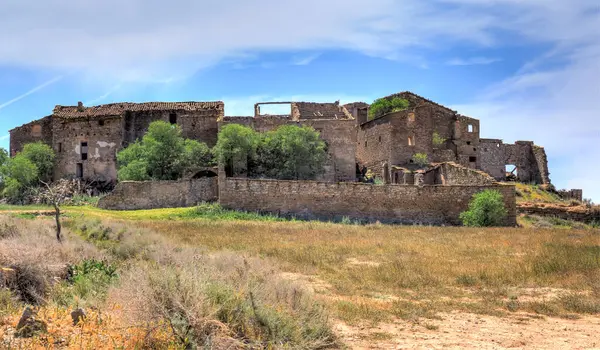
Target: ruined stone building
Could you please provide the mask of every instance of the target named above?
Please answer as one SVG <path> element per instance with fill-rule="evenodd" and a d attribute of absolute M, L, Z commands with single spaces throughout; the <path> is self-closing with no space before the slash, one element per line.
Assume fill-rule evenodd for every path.
<path fill-rule="evenodd" d="M 427 184 L 444 184 L 445 176 L 432 175 L 435 167 L 420 169 L 413 164 L 413 156 L 418 153 L 426 154 L 431 163 L 453 162 L 461 167 L 484 171 L 497 180 L 505 180 L 507 164 L 516 167 L 514 174 L 519 181 L 540 184 L 550 184 L 545 150 L 530 141 L 519 141 L 514 144 L 505 144 L 499 139 L 480 139 L 480 120 L 461 115 L 448 108 L 410 92 L 402 92 L 386 98 L 400 97 L 410 101 L 407 110 L 369 117 L 369 104 L 361 102 L 347 104 L 302 102 L 273 102 L 257 103 L 254 108 L 254 116 L 224 116 L 224 102 L 174 102 L 118 103 L 89 107 L 79 104 L 75 106 L 56 106 L 51 115 L 10 130 L 10 154 L 15 155 L 28 142 L 42 141 L 54 149 L 57 156 L 54 178 L 75 177 L 111 182 L 116 182 L 116 153 L 143 135 L 152 121 L 163 120 L 181 126 L 184 137 L 204 142 L 210 147 L 215 145 L 219 128 L 230 123 L 246 125 L 262 132 L 274 129 L 282 125 L 308 125 L 317 130 L 327 145 L 328 155 L 324 173 L 318 180 L 330 182 L 356 181 L 365 169 L 369 169 L 386 183 L 411 184 L 423 181 Z M 289 105 L 289 113 L 282 115 L 261 114 L 261 106 L 269 104 Z"/>
<path fill-rule="evenodd" d="M 356 158 L 359 166 L 370 169 L 387 183 L 406 183 L 411 181 L 414 172 L 413 155 L 418 153 L 425 154 L 432 163 L 446 162 L 454 162 L 468 168 L 483 170 L 491 175 L 497 180 L 504 180 L 506 176 L 506 165 L 516 166 L 516 175 L 519 181 L 540 184 L 550 184 L 545 150 L 530 141 L 518 141 L 513 145 L 505 144 L 500 140 L 480 138 L 480 120 L 461 115 L 446 107 L 410 92 L 403 92 L 385 97 L 389 99 L 398 97 L 408 100 L 410 104 L 406 110 L 368 117 L 368 106 L 364 103 L 352 103 L 345 106 L 355 118 L 357 123 L 357 143 Z"/>
<path fill-rule="evenodd" d="M 224 104 L 220 102 L 152 102 L 148 103 L 117 103 L 85 108 L 80 102 L 77 106 L 56 106 L 51 115 L 10 130 L 10 154 L 15 155 L 27 143 L 41 141 L 52 147 L 56 155 L 56 163 L 54 171 L 54 178 L 74 177 L 106 182 L 116 182 L 116 152 L 143 136 L 152 121 L 161 120 L 180 125 L 184 137 L 203 141 L 212 147 L 216 143 L 218 126 L 216 121 L 224 114 Z"/>

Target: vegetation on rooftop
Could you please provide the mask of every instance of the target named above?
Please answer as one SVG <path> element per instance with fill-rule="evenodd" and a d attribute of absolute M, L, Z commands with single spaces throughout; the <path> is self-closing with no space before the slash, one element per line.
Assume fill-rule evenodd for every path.
<path fill-rule="evenodd" d="M 371 120 L 377 117 L 390 113 L 405 110 L 409 107 L 410 104 L 408 100 L 397 97 L 391 98 L 381 98 L 376 100 L 370 105 L 368 113 L 368 119 Z"/>

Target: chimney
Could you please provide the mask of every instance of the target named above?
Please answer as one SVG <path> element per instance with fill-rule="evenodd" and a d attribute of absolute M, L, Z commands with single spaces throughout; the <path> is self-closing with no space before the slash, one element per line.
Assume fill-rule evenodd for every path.
<path fill-rule="evenodd" d="M 83 112 L 84 111 L 84 107 L 82 102 L 80 101 L 79 100 L 77 109 L 79 112 Z"/>

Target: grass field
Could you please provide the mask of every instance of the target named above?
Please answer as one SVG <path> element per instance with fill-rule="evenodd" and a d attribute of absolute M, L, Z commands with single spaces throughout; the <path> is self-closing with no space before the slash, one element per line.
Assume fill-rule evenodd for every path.
<path fill-rule="evenodd" d="M 82 244 L 92 244 L 95 254 L 107 255 L 129 274 L 136 269 L 148 270 L 147 260 L 160 269 L 165 258 L 153 256 L 162 250 L 171 260 L 192 261 L 195 257 L 182 253 L 190 248 L 205 257 L 227 255 L 224 261 L 215 265 L 236 265 L 243 261 L 252 261 L 252 271 L 262 279 L 271 278 L 269 271 L 277 271 L 278 285 L 299 284 L 308 288 L 310 297 L 324 305 L 333 322 L 354 326 L 391 322 L 397 319 L 423 325 L 428 331 L 435 332 L 437 327 L 431 323 L 440 318 L 440 314 L 459 312 L 502 317 L 523 313 L 545 317 L 576 319 L 584 315 L 600 315 L 600 230 L 573 228 L 485 228 L 367 225 L 315 222 L 289 221 L 270 216 L 225 211 L 214 205 L 205 205 L 198 208 L 163 209 L 142 211 L 107 211 L 89 207 L 65 207 L 65 223 L 71 238 Z M 51 226 L 51 218 L 23 213 L 30 208 L 3 208 L 14 220 Z M 262 297 L 273 305 L 278 304 L 284 315 L 304 315 L 313 312 L 305 308 L 295 309 L 287 302 L 269 297 L 275 291 L 265 292 L 265 286 L 259 283 Z M 313 348 L 331 343 L 324 324 L 319 323 L 319 335 L 306 342 L 294 338 L 297 344 Z M 218 281 L 242 290 L 239 279 L 228 271 L 227 278 Z M 165 328 L 161 337 L 176 344 L 178 339 Z M 108 294 L 121 296 L 115 300 L 128 301 L 127 292 Z M 289 323 L 289 334 L 300 331 L 297 324 Z M 228 326 L 229 332 L 242 322 L 225 317 L 233 323 Z M 373 339 L 389 337 L 384 333 L 371 333 Z M 128 284 L 122 281 L 110 289 L 116 291 Z M 257 343 L 270 338 L 258 332 Z M 32 208 L 42 212 L 45 208 Z"/>

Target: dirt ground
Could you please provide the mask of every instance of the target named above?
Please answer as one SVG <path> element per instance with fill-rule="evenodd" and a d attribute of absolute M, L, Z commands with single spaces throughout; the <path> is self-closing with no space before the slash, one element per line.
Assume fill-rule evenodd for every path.
<path fill-rule="evenodd" d="M 555 318 L 541 318 L 537 315 L 517 314 L 502 318 L 464 313 L 441 313 L 442 320 L 426 320 L 419 324 L 399 320 L 393 323 L 382 323 L 375 327 L 352 327 L 339 322 L 335 327 L 336 331 L 350 348 L 355 349 L 463 349 L 467 348 L 492 349 L 600 349 L 600 317 L 584 317 L 574 320 Z"/>

